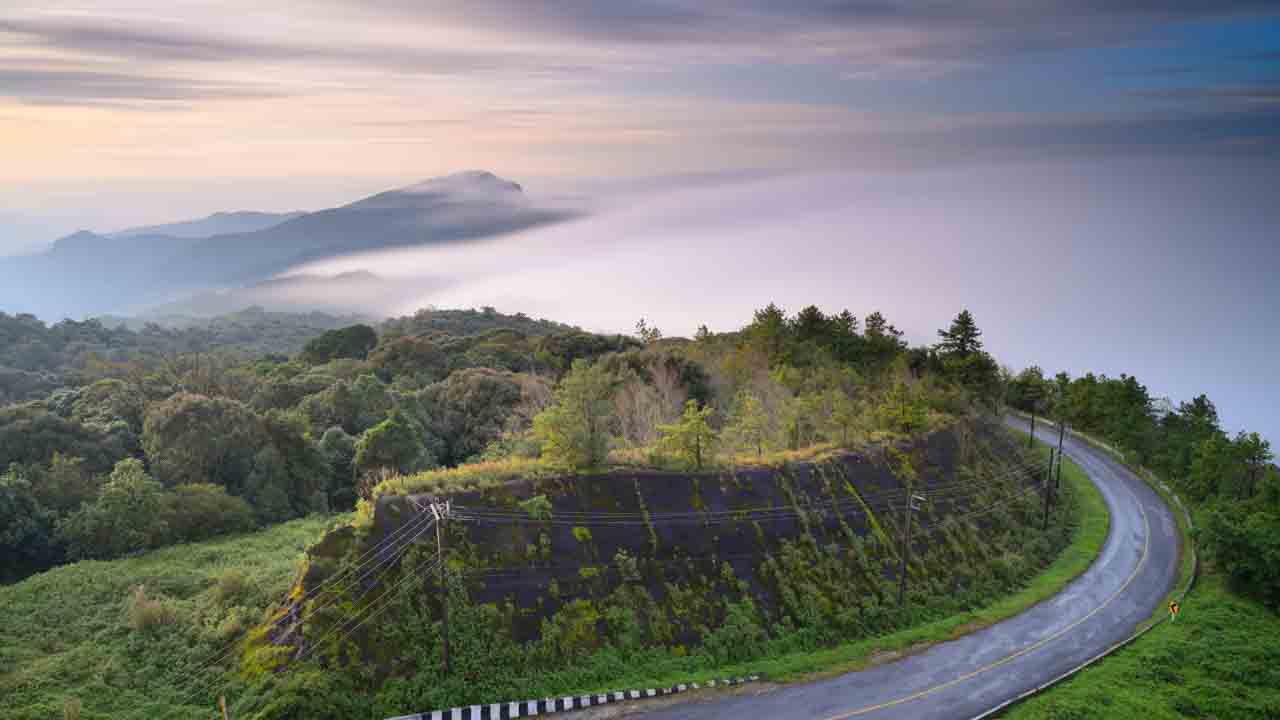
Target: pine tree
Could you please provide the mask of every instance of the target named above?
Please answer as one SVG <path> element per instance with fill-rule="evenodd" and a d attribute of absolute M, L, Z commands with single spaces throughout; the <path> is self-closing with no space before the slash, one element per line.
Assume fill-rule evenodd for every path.
<path fill-rule="evenodd" d="M 983 345 L 980 339 L 982 333 L 978 328 L 972 315 L 967 309 L 962 311 L 952 322 L 948 330 L 939 330 L 938 335 L 942 338 L 937 347 L 941 354 L 962 358 L 966 358 L 982 350 Z"/>
<path fill-rule="evenodd" d="M 691 399 L 686 402 L 684 412 L 678 422 L 666 425 L 660 425 L 658 429 L 661 436 L 660 443 L 674 454 L 696 469 L 702 469 L 704 457 L 709 455 L 716 440 L 716 433 L 707 422 L 713 411 L 708 405 L 700 408 L 696 400 Z"/>

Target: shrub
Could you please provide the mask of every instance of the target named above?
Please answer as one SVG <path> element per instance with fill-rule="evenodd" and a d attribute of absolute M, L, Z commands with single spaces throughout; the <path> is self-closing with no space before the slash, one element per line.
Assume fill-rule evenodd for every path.
<path fill-rule="evenodd" d="M 214 580 L 211 590 L 211 594 L 214 601 L 223 606 L 229 605 L 233 601 L 240 599 L 249 588 L 248 578 L 240 569 L 231 568 L 226 570 Z"/>
<path fill-rule="evenodd" d="M 74 559 L 91 558 L 108 558 L 165 544 L 168 534 L 162 511 L 163 486 L 151 479 L 140 460 L 129 458 L 118 462 L 94 504 L 84 504 L 78 511 L 58 521 L 58 534 L 68 547 L 68 555 Z"/>
<path fill-rule="evenodd" d="M 161 516 L 170 533 L 170 539 L 175 542 L 187 542 L 205 539 L 222 534 L 248 531 L 255 527 L 254 512 L 250 505 L 241 498 L 229 495 L 222 486 L 202 483 L 177 486 L 163 496 Z"/>
<path fill-rule="evenodd" d="M 82 704 L 78 698 L 69 698 L 64 702 L 63 709 L 63 716 L 64 720 L 79 720 L 81 716 Z"/>
<path fill-rule="evenodd" d="M 139 585 L 134 587 L 128 610 L 129 623 L 131 628 L 136 631 L 149 632 L 174 623 L 178 620 L 176 610 L 162 597 L 151 598 L 147 596 L 145 586 Z"/>
<path fill-rule="evenodd" d="M 218 642 L 224 643 L 228 642 L 237 637 L 246 629 L 246 624 L 242 613 L 239 608 L 232 608 L 224 618 L 219 623 L 216 629 L 215 635 Z"/>

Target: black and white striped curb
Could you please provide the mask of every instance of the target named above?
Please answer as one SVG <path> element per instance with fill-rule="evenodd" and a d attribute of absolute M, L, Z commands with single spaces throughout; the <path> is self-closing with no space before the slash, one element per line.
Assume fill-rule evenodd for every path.
<path fill-rule="evenodd" d="M 620 691 L 603 694 L 577 696 L 455 707 L 448 709 L 395 717 L 387 720 L 506 720 L 512 718 L 532 717 L 614 703 L 669 695 L 707 688 L 737 685 L 759 680 L 759 676 L 754 675 L 747 677 L 741 677 L 707 681 L 703 683 L 680 684 L 666 688 Z"/>

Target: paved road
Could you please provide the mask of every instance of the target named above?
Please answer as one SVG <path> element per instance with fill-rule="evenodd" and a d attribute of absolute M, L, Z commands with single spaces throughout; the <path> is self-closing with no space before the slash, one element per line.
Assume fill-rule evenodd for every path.
<path fill-rule="evenodd" d="M 791 719 L 842 720 L 849 718 L 972 718 L 1063 673 L 1130 634 L 1140 622 L 1149 617 L 1176 580 L 1178 569 L 1178 530 L 1172 511 L 1145 483 L 1101 451 L 1068 436 L 1065 451 L 1099 487 L 1112 514 L 1110 533 L 1098 558 L 1090 568 L 1055 597 L 991 627 L 896 662 L 818 682 L 782 688 L 760 694 L 691 702 L 643 714 L 646 720 L 739 720 L 760 717 Z M 1009 425 L 1026 429 L 1026 421 L 1008 418 Z"/>

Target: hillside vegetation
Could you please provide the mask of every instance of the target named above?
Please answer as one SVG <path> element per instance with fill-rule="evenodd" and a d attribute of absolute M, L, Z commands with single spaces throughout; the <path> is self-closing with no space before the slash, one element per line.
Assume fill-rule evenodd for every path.
<path fill-rule="evenodd" d="M 212 709 L 207 694 L 191 694 L 186 671 L 215 656 L 227 641 L 261 620 L 266 610 L 280 601 L 293 581 L 299 556 L 332 524 L 342 522 L 341 516 L 296 520 L 253 533 L 158 550 L 135 557 L 106 561 L 85 561 L 51 570 L 13 585 L 0 586 L 0 713 L 7 720 L 45 720 L 62 717 L 67 703 L 82 708 L 79 716 L 86 719 L 175 717 L 209 717 Z"/>

